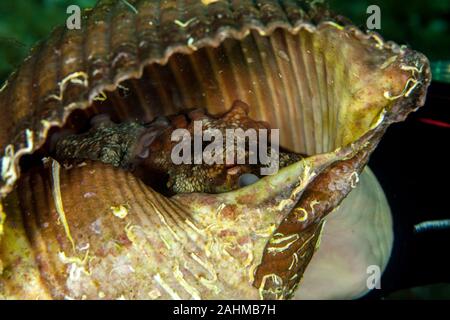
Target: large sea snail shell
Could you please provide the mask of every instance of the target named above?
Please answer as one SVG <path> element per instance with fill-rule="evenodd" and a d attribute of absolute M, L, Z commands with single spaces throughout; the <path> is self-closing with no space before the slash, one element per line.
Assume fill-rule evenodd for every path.
<path fill-rule="evenodd" d="M 293 295 L 319 241 L 324 217 L 335 209 L 354 187 L 371 153 L 390 124 L 404 119 L 408 113 L 423 105 L 431 77 L 427 59 L 419 53 L 384 40 L 376 33 L 365 33 L 335 17 L 315 1 L 202 1 L 198 0 L 130 1 L 135 11 L 121 1 L 100 1 L 92 11 L 85 11 L 81 30 L 56 29 L 48 40 L 37 46 L 0 91 L 0 153 L 1 157 L 0 204 L 0 296 L 8 298 L 251 298 L 284 299 Z M 280 128 L 281 146 L 309 156 L 271 176 L 236 191 L 220 194 L 184 194 L 168 198 L 151 189 L 128 172 L 97 162 L 89 162 L 69 170 L 48 158 L 46 169 L 41 167 L 41 158 L 48 156 L 50 128 L 64 126 L 76 131 L 83 130 L 89 118 L 106 112 L 119 121 L 134 119 L 149 121 L 159 115 L 175 114 L 180 109 L 206 107 L 210 113 L 224 112 L 237 98 L 252 106 L 252 118 L 269 122 L 273 128 Z"/>

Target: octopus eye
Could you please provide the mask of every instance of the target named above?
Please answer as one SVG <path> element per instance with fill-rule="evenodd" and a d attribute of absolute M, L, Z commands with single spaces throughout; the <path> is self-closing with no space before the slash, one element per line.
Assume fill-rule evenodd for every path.
<path fill-rule="evenodd" d="M 244 173 L 246 174 L 241 175 L 238 180 L 238 184 L 240 188 L 253 184 L 259 180 L 259 177 L 253 174 L 249 173 Z"/>
<path fill-rule="evenodd" d="M 147 148 L 145 148 L 145 149 L 141 151 L 138 155 L 140 158 L 144 159 L 148 158 L 148 157 L 150 154 L 150 150 Z"/>
<path fill-rule="evenodd" d="M 148 147 L 153 143 L 156 138 L 159 132 L 151 131 L 142 136 L 141 141 L 142 145 L 147 148 Z"/>
<path fill-rule="evenodd" d="M 150 148 L 149 150 L 150 145 L 154 142 L 158 135 L 158 132 L 154 130 L 150 130 L 141 136 L 136 150 L 135 153 L 139 159 L 145 159 L 149 157 L 150 153 Z"/>

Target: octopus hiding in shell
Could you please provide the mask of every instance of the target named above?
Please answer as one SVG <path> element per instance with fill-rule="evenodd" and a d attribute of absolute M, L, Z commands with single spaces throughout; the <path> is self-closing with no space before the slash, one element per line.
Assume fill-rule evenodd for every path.
<path fill-rule="evenodd" d="M 364 167 L 388 127 L 423 105 L 431 78 L 428 58 L 407 47 L 384 41 L 378 34 L 359 30 L 347 20 L 330 12 L 321 1 L 266 0 L 262 1 L 138 0 L 120 1 L 100 0 L 94 9 L 84 12 L 80 30 L 57 29 L 33 50 L 0 91 L 0 298 L 51 299 L 233 299 L 352 298 L 367 293 L 367 265 L 387 266 L 393 235 L 389 207 L 375 177 Z M 279 171 L 271 175 L 261 175 L 269 163 L 173 163 L 172 152 L 179 142 L 171 138 L 180 128 L 195 138 L 195 122 L 222 133 L 228 129 L 279 130 Z M 275 156 L 272 146 L 278 144 L 271 135 L 263 154 Z M 254 155 L 250 148 L 243 151 L 246 161 Z M 209 147 L 201 144 L 200 152 Z"/>
<path fill-rule="evenodd" d="M 231 191 L 255 182 L 260 178 L 262 164 L 257 161 L 250 162 L 250 149 L 251 142 L 243 141 L 244 145 L 240 148 L 234 136 L 231 144 L 221 137 L 221 154 L 214 164 L 194 164 L 191 157 L 188 163 L 175 164 L 171 154 L 179 141 L 174 141 L 173 136 L 174 131 L 178 129 L 186 129 L 191 138 L 200 132 L 194 133 L 194 122 L 198 120 L 201 130 L 217 129 L 222 137 L 226 137 L 226 130 L 242 129 L 243 135 L 250 130 L 257 136 L 257 130 L 263 129 L 267 135 L 270 128 L 267 123 L 255 121 L 248 117 L 249 106 L 241 101 L 236 101 L 230 110 L 221 117 L 212 117 L 208 115 L 201 109 L 192 110 L 186 114 L 181 114 L 168 117 L 159 117 L 147 125 L 134 122 L 128 122 L 120 124 L 114 124 L 106 114 L 98 115 L 91 119 L 92 128 L 88 132 L 77 135 L 68 135 L 55 141 L 55 158 L 59 161 L 68 164 L 77 160 L 96 160 L 122 168 L 140 172 L 138 176 L 145 181 L 152 181 L 155 177 L 169 175 L 167 187 L 175 193 L 202 192 L 215 193 Z M 271 161 L 277 161 L 277 170 L 300 160 L 302 156 L 291 152 L 275 150 L 266 144 L 265 149 L 267 153 L 278 153 Z M 227 148 L 232 150 L 232 161 L 226 162 Z M 193 149 L 194 139 L 190 140 L 188 148 L 190 157 Z M 243 160 L 239 165 L 237 159 L 239 153 L 244 153 Z M 202 155 L 205 148 L 202 144 L 199 151 Z M 258 144 L 257 138 L 254 145 Z M 254 154 L 259 151 L 253 150 Z"/>

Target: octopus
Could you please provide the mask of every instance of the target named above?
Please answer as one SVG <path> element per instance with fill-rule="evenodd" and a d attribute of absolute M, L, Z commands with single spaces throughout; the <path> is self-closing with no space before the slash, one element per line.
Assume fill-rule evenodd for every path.
<path fill-rule="evenodd" d="M 249 117 L 250 106 L 240 100 L 236 100 L 227 112 L 218 116 L 208 115 L 204 109 L 195 109 L 169 116 L 159 116 L 149 123 L 127 122 L 117 124 L 113 122 L 109 116 L 105 114 L 94 116 L 91 120 L 91 128 L 86 133 L 65 135 L 58 138 L 54 148 L 55 158 L 59 161 L 66 163 L 88 160 L 98 161 L 135 172 L 144 180 L 155 179 L 168 176 L 166 186 L 172 193 L 218 193 L 231 191 L 252 184 L 262 177 L 260 168 L 268 165 L 260 162 L 254 163 L 249 160 L 251 151 L 249 147 L 250 143 L 245 144 L 244 154 L 245 164 L 239 164 L 238 160 L 231 164 L 224 159 L 231 146 L 235 149 L 237 145 L 235 140 L 232 145 L 223 142 L 222 161 L 212 164 L 202 163 L 198 164 L 190 163 L 175 164 L 171 157 L 173 149 L 178 142 L 173 140 L 173 132 L 178 129 L 185 129 L 191 136 L 195 135 L 194 122 L 199 121 L 204 129 L 217 129 L 225 137 L 227 129 L 257 130 L 264 129 L 270 131 L 269 123 L 257 121 Z M 304 156 L 280 148 L 277 157 L 279 168 L 283 168 L 300 160 Z M 275 151 L 267 144 L 267 155 Z M 202 148 L 202 153 L 207 146 L 203 143 Z"/>

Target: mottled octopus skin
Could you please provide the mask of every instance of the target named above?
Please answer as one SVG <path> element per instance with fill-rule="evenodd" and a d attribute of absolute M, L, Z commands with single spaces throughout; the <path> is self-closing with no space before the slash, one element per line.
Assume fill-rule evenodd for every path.
<path fill-rule="evenodd" d="M 171 136 L 174 130 L 182 128 L 187 129 L 193 138 L 194 132 L 193 121 L 201 121 L 203 129 L 217 129 L 225 136 L 225 129 L 270 129 L 268 124 L 252 120 L 248 115 L 250 106 L 241 101 L 236 101 L 228 112 L 220 117 L 211 117 L 202 110 L 197 109 L 184 114 L 170 116 L 171 121 L 158 118 L 146 125 L 133 122 L 114 124 L 106 117 L 95 124 L 92 129 L 85 133 L 77 135 L 71 135 L 60 138 L 56 143 L 55 155 L 57 160 L 66 163 L 85 160 L 96 160 L 126 169 L 139 169 L 151 179 L 151 174 L 169 174 L 168 185 L 174 193 L 203 192 L 215 193 L 231 191 L 238 188 L 238 178 L 245 173 L 251 173 L 258 175 L 262 164 L 230 165 L 225 164 L 226 144 L 224 140 L 224 155 L 223 164 L 210 165 L 206 164 L 185 164 L 175 165 L 171 159 L 171 152 L 176 143 L 172 141 Z M 303 157 L 294 153 L 280 151 L 279 156 L 279 167 L 282 168 L 299 160 Z M 248 161 L 248 150 L 246 150 L 247 157 Z"/>

